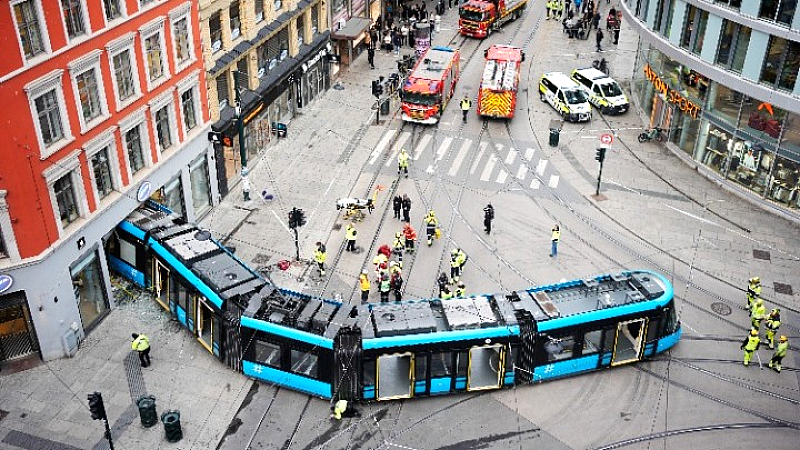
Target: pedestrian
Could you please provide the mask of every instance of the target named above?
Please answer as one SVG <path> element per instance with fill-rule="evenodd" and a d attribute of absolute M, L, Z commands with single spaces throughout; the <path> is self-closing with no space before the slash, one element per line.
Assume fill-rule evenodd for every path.
<path fill-rule="evenodd" d="M 618 45 L 620 30 L 620 25 L 618 24 L 614 27 L 613 31 L 614 45 Z"/>
<path fill-rule="evenodd" d="M 463 118 L 463 122 L 466 123 L 467 121 L 467 115 L 471 106 L 471 101 L 466 94 L 463 98 L 461 101 L 460 105 L 462 110 Z"/>
<path fill-rule="evenodd" d="M 394 292 L 395 297 L 395 301 L 400 302 L 402 299 L 402 295 L 401 291 L 403 283 L 402 275 L 400 271 L 395 271 L 391 276 L 391 280 L 390 282 L 392 291 Z"/>
<path fill-rule="evenodd" d="M 789 345 L 787 336 L 784 335 L 780 337 L 780 341 L 773 355 L 769 364 L 769 367 L 779 373 L 781 372 L 781 364 L 782 360 L 786 355 Z"/>
<path fill-rule="evenodd" d="M 408 174 L 409 160 L 410 158 L 408 153 L 404 147 L 400 152 L 398 156 L 398 174 L 404 172 L 406 178 L 408 178 Z"/>
<path fill-rule="evenodd" d="M 459 249 L 453 249 L 451 253 L 450 263 L 451 267 L 450 274 L 450 283 L 455 283 L 459 281 L 460 275 L 460 270 L 461 266 L 458 259 L 459 253 Z"/>
<path fill-rule="evenodd" d="M 394 196 L 393 200 L 393 204 L 394 218 L 400 220 L 401 220 L 402 201 L 402 197 L 398 194 Z"/>
<path fill-rule="evenodd" d="M 483 210 L 484 212 L 484 224 L 486 234 L 491 234 L 491 229 L 492 221 L 494 218 L 494 209 L 490 202 Z"/>
<path fill-rule="evenodd" d="M 138 351 L 141 367 L 148 367 L 151 363 L 149 354 L 150 352 L 150 346 L 149 339 L 146 335 L 142 334 L 132 333 L 133 342 L 132 343 L 132 350 Z"/>
<path fill-rule="evenodd" d="M 463 282 L 459 282 L 455 290 L 455 297 L 458 298 L 464 298 L 466 293 L 466 291 L 465 286 Z"/>
<path fill-rule="evenodd" d="M 599 24 L 601 17 L 599 11 L 596 11 L 593 16 L 592 21 L 592 25 L 595 29 L 599 29 Z"/>
<path fill-rule="evenodd" d="M 434 211 L 431 209 L 426 216 L 424 220 L 426 227 L 427 242 L 428 246 L 432 246 L 434 237 L 436 236 L 436 232 L 438 229 L 438 220 L 436 219 Z"/>
<path fill-rule="evenodd" d="M 463 274 L 464 267 L 468 259 L 468 257 L 465 252 L 461 249 L 460 248 L 456 250 L 458 251 L 457 255 L 457 262 L 459 266 L 459 275 Z"/>
<path fill-rule="evenodd" d="M 440 293 L 440 299 L 445 300 L 447 300 L 452 299 L 453 295 L 447 286 L 445 286 L 443 290 Z"/>
<path fill-rule="evenodd" d="M 745 338 L 740 347 L 740 349 L 744 350 L 744 357 L 743 364 L 748 367 L 752 358 L 753 352 L 757 351 L 760 345 L 759 332 L 755 329 L 751 329 L 749 335 Z"/>
<path fill-rule="evenodd" d="M 403 219 L 406 223 L 410 223 L 410 217 L 411 201 L 407 194 L 403 195 L 402 203 Z"/>
<path fill-rule="evenodd" d="M 346 251 L 355 251 L 355 247 L 356 239 L 357 232 L 355 228 L 352 224 L 348 224 L 346 231 L 346 239 L 347 243 L 346 247 Z"/>
<path fill-rule="evenodd" d="M 374 60 L 375 52 L 374 47 L 370 46 L 368 49 L 368 55 L 367 53 L 368 60 L 369 66 L 370 64 L 371 69 L 375 69 Z"/>
<path fill-rule="evenodd" d="M 556 8 L 554 16 L 556 20 L 560 20 L 563 16 L 564 8 L 564 4 L 563 0 L 556 0 L 555 6 Z"/>
<path fill-rule="evenodd" d="M 546 16 L 547 14 L 546 20 L 550 20 L 554 9 L 554 0 L 548 0 L 546 3 Z"/>
<path fill-rule="evenodd" d="M 395 30 L 393 33 L 393 40 L 394 52 L 395 56 L 400 54 L 400 50 L 402 43 L 402 38 L 401 33 Z"/>
<path fill-rule="evenodd" d="M 404 226 L 403 232 L 405 240 L 405 249 L 413 254 L 414 248 L 415 241 L 417 237 L 416 233 L 412 226 L 408 223 Z"/>
<path fill-rule="evenodd" d="M 246 174 L 247 173 L 243 173 L 242 178 L 242 188 L 244 201 L 250 201 L 250 192 L 251 186 L 249 180 L 249 179 Z M 243 168 L 243 172 L 247 171 Z"/>
<path fill-rule="evenodd" d="M 774 339 L 781 324 L 780 311 L 777 307 L 770 312 L 770 314 L 766 320 L 765 324 L 766 332 L 766 338 L 768 345 L 770 349 L 774 349 Z"/>
<path fill-rule="evenodd" d="M 553 257 L 557 256 L 558 245 L 560 238 L 560 230 L 558 224 L 556 224 L 551 231 L 552 231 L 551 238 L 551 252 L 550 256 Z"/>
<path fill-rule="evenodd" d="M 452 9 L 452 1 L 454 0 L 448 0 L 448 9 Z M 459 0 L 455 0 L 457 1 Z"/>
<path fill-rule="evenodd" d="M 361 417 L 360 412 L 355 408 L 351 406 L 347 400 L 342 399 L 337 401 L 331 408 L 332 413 L 331 417 L 337 420 L 341 420 L 343 416 L 344 417 L 349 418 L 357 417 Z"/>
<path fill-rule="evenodd" d="M 760 279 L 760 277 L 756 276 L 752 277 L 748 280 L 747 297 L 747 304 L 745 308 L 748 311 L 752 309 L 752 306 L 756 299 L 760 297 L 762 290 Z"/>
<path fill-rule="evenodd" d="M 437 282 L 440 296 L 441 296 L 443 291 L 447 288 L 447 286 L 449 283 L 449 279 L 446 273 L 442 271 L 437 279 Z"/>
<path fill-rule="evenodd" d="M 400 268 L 402 268 L 403 260 L 403 254 L 405 247 L 405 241 L 403 237 L 403 233 L 398 231 L 395 236 L 393 243 L 393 254 L 397 256 Z"/>
<path fill-rule="evenodd" d="M 391 290 L 391 283 L 389 275 L 386 273 L 384 273 L 379 284 L 380 299 L 381 303 L 389 303 L 389 294 Z"/>
<path fill-rule="evenodd" d="M 601 47 L 601 43 L 604 37 L 602 30 L 598 28 L 596 31 L 596 49 L 597 53 L 602 51 Z"/>
<path fill-rule="evenodd" d="M 324 264 L 327 258 L 326 249 L 325 245 L 321 242 L 317 241 L 316 244 L 316 249 L 314 253 L 314 259 L 318 266 L 319 273 L 320 277 L 325 276 Z"/>
<path fill-rule="evenodd" d="M 361 274 L 359 276 L 359 285 L 361 292 L 361 299 L 362 303 L 366 303 L 368 300 L 370 288 L 370 282 L 368 278 L 368 273 L 366 270 L 362 270 Z"/>
<path fill-rule="evenodd" d="M 403 24 L 400 29 L 401 35 L 401 46 L 407 45 L 408 41 L 409 29 L 405 22 Z"/>
<path fill-rule="evenodd" d="M 764 305 L 763 299 L 759 298 L 755 302 L 751 311 L 751 322 L 752 328 L 756 330 L 760 330 L 760 322 L 766 318 L 766 308 Z"/>

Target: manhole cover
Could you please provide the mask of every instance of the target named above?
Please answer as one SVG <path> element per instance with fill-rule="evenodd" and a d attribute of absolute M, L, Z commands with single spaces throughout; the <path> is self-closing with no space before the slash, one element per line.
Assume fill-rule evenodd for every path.
<path fill-rule="evenodd" d="M 759 259 L 769 261 L 771 260 L 770 253 L 767 251 L 760 250 L 754 249 L 753 252 L 753 256 L 755 259 Z"/>
<path fill-rule="evenodd" d="M 267 254 L 259 253 L 258 252 L 252 260 L 252 263 L 256 265 L 265 265 L 270 260 L 271 256 Z"/>
<path fill-rule="evenodd" d="M 774 289 L 776 293 L 778 293 L 788 295 L 793 295 L 793 291 L 791 285 L 782 283 L 774 282 Z"/>
<path fill-rule="evenodd" d="M 711 305 L 711 309 L 716 313 L 723 316 L 727 316 L 731 314 L 732 312 L 731 308 L 727 304 L 720 302 L 713 302 Z"/>

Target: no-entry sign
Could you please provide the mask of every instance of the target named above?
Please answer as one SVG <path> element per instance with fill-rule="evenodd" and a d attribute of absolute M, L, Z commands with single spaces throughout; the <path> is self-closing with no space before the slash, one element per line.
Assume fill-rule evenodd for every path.
<path fill-rule="evenodd" d="M 605 133 L 600 136 L 600 139 L 601 143 L 607 146 L 610 145 L 613 141 L 613 135 L 609 133 Z"/>

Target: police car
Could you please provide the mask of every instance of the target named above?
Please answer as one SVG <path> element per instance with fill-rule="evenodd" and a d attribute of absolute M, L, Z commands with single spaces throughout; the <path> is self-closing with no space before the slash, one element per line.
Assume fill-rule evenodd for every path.
<path fill-rule="evenodd" d="M 586 68 L 584 69 L 575 69 L 572 73 L 572 78 L 586 93 L 589 97 L 589 101 L 595 106 L 600 109 L 603 114 L 621 114 L 627 111 L 630 105 L 629 101 L 617 82 L 601 71 L 594 68 Z"/>
<path fill-rule="evenodd" d="M 591 108 L 587 95 L 579 85 L 562 72 L 550 72 L 544 74 L 541 79 L 539 85 L 540 99 L 550 104 L 563 117 L 568 121 L 575 122 L 581 122 L 590 120 L 591 116 Z"/>

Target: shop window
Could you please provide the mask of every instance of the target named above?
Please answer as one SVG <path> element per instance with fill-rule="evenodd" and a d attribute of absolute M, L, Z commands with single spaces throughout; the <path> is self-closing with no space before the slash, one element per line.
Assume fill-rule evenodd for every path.
<path fill-rule="evenodd" d="M 715 60 L 715 63 L 725 66 L 729 66 L 732 52 L 732 46 L 734 42 L 735 35 L 738 29 L 738 24 L 732 21 L 724 20 L 721 29 L 721 34 Z"/>
<path fill-rule="evenodd" d="M 574 337 L 570 335 L 556 338 L 551 337 L 544 344 L 544 349 L 547 356 L 547 361 L 550 362 L 558 361 L 570 358 L 573 356 L 573 349 L 575 345 Z"/>
<path fill-rule="evenodd" d="M 215 12 L 209 19 L 210 46 L 212 53 L 219 51 L 222 47 L 222 40 L 221 17 L 220 12 Z"/>
<path fill-rule="evenodd" d="M 183 192 L 180 177 L 176 177 L 165 185 L 163 188 L 162 205 L 166 207 L 172 212 L 182 216 L 184 215 L 184 211 Z"/>
<path fill-rule="evenodd" d="M 762 0 L 760 5 L 759 14 L 759 18 L 771 21 L 775 21 L 786 25 L 790 25 L 794 15 L 797 4 L 797 0 Z"/>
<path fill-rule="evenodd" d="M 230 23 L 231 39 L 234 40 L 241 36 L 241 32 L 240 9 L 240 5 L 239 1 L 234 1 L 231 5 L 229 9 Z"/>
<path fill-rule="evenodd" d="M 431 378 L 439 378 L 452 376 L 453 369 L 452 364 L 452 354 L 449 352 L 438 352 L 432 354 L 430 363 L 431 371 Z"/>
<path fill-rule="evenodd" d="M 797 194 L 800 187 L 800 164 L 796 161 L 782 157 L 778 157 L 774 169 L 769 185 L 768 198 L 776 202 L 783 204 L 792 208 L 798 208 L 800 205 L 800 199 Z M 792 140 L 795 142 L 786 142 L 788 153 L 799 159 L 800 155 L 798 152 L 800 149 L 797 145 L 797 138 L 796 133 Z"/>
<path fill-rule="evenodd" d="M 190 165 L 190 178 L 193 206 L 196 216 L 200 216 L 210 208 L 211 204 L 208 169 L 205 156 L 202 156 Z"/>
<path fill-rule="evenodd" d="M 96 252 L 94 252 L 70 270 L 72 279 L 73 289 L 84 329 L 92 326 L 109 308 L 107 294 L 105 288 L 105 284 L 103 280 L 101 267 Z"/>
<path fill-rule="evenodd" d="M 259 340 L 254 341 L 255 353 L 254 359 L 257 363 L 281 369 L 281 350 L 279 345 Z"/>
<path fill-rule="evenodd" d="M 760 82 L 786 90 L 791 91 L 794 87 L 798 71 L 800 68 L 800 44 L 794 41 L 790 41 L 776 36 L 771 36 L 760 78 Z"/>
<path fill-rule="evenodd" d="M 738 32 L 736 36 L 733 57 L 730 62 L 729 69 L 737 73 L 741 73 L 743 67 L 749 44 L 752 29 L 742 26 L 738 26 Z"/>
<path fill-rule="evenodd" d="M 318 356 L 312 353 L 295 350 L 291 350 L 291 371 L 297 373 L 313 378 L 318 378 Z"/>
<path fill-rule="evenodd" d="M 701 151 L 701 163 L 705 165 L 719 173 L 723 173 L 724 169 L 724 164 L 729 160 L 730 148 L 733 144 L 731 135 L 724 130 L 710 124 L 710 128 L 705 146 Z"/>
<path fill-rule="evenodd" d="M 583 355 L 587 355 L 597 353 L 601 351 L 602 345 L 602 330 L 596 330 L 594 331 L 586 332 L 584 336 L 584 340 L 583 344 L 582 353 Z"/>
<path fill-rule="evenodd" d="M 708 12 L 704 10 L 698 10 L 697 19 L 697 28 L 694 32 L 691 45 L 691 51 L 696 54 L 700 54 L 702 50 L 707 25 L 708 17 Z"/>
<path fill-rule="evenodd" d="M 663 21 L 663 26 L 661 29 L 661 33 L 664 37 L 668 39 L 670 38 L 672 23 L 674 16 L 675 4 L 676 6 L 676 0 L 669 0 L 669 5 L 665 7 L 666 13 L 666 20 Z"/>

